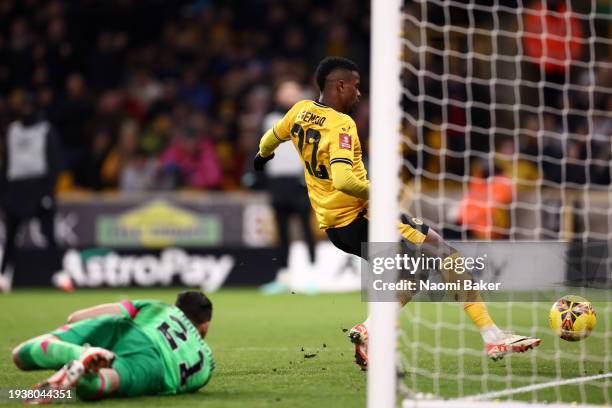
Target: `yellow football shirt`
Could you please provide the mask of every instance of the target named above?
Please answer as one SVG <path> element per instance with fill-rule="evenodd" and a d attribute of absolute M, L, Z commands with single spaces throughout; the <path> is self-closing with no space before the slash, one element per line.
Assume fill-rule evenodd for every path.
<path fill-rule="evenodd" d="M 367 182 L 367 173 L 362 160 L 362 151 L 355 124 L 351 117 L 332 108 L 311 100 L 302 100 L 294 105 L 281 120 L 276 123 L 273 128 L 274 136 L 280 141 L 291 140 L 304 164 L 304 172 L 310 200 L 321 229 L 344 227 L 356 219 L 358 215 L 366 210 L 368 201 L 348 195 L 334 188 L 331 179 L 331 164 L 339 162 L 351 165 L 356 179 Z"/>

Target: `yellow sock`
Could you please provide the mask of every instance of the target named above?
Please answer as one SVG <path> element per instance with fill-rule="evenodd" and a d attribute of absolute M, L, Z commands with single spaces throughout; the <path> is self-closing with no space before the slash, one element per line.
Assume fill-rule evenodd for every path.
<path fill-rule="evenodd" d="M 479 330 L 482 330 L 489 327 L 493 325 L 494 323 L 488 312 L 487 308 L 484 302 L 464 302 L 463 305 L 464 310 L 471 320 L 477 326 Z"/>
<path fill-rule="evenodd" d="M 483 301 L 478 291 L 472 290 L 455 293 L 455 299 L 461 302 L 466 313 L 479 330 L 486 329 L 495 325 L 488 312 L 486 305 Z M 461 257 L 458 253 L 454 252 L 443 261 L 443 276 L 447 282 L 453 282 L 459 280 L 466 280 L 471 279 L 470 274 L 464 271 L 456 272 L 454 259 Z"/>

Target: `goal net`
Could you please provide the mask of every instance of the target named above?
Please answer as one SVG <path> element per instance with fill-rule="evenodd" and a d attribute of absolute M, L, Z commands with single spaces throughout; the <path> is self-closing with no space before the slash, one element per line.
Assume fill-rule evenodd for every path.
<path fill-rule="evenodd" d="M 487 406 L 548 404 L 611 405 L 612 401 L 612 53 L 612 4 L 602 0 L 418 0 L 381 2 L 372 1 L 372 189 L 371 223 L 377 230 L 396 208 L 380 204 L 379 193 L 388 201 L 400 196 L 397 210 L 419 218 L 456 247 L 488 256 L 487 279 L 514 288 L 500 296 L 484 296 L 491 316 L 501 329 L 542 339 L 539 348 L 494 362 L 487 358 L 480 333 L 458 304 L 426 295 L 408 304 L 396 315 L 391 305 L 371 304 L 371 317 L 378 316 L 371 330 L 369 389 L 369 406 L 383 407 L 396 402 L 382 394 L 391 381 L 403 406 Z M 549 308 L 562 295 L 579 295 L 590 300 L 597 314 L 597 324 L 590 337 L 576 343 L 563 340 L 548 327 Z M 395 116 L 377 106 L 396 95 L 401 101 L 398 117 L 400 131 L 391 149 L 379 145 L 382 124 Z M 400 155 L 399 185 L 388 182 L 389 177 L 399 178 L 388 153 Z M 389 241 L 389 231 L 372 231 L 370 241 Z M 394 17 L 376 8 L 396 7 L 398 33 L 394 33 Z M 391 360 L 398 377 L 387 377 Z M 389 347 L 389 336 L 397 340 L 398 348 Z M 399 66 L 389 62 L 387 53 L 398 59 Z M 400 79 L 395 90 L 392 81 L 397 72 Z M 390 37 L 394 34 L 401 40 L 397 43 Z"/>

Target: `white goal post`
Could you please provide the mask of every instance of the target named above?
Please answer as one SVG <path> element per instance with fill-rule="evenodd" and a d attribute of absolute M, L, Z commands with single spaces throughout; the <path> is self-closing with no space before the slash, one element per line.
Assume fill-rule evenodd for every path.
<path fill-rule="evenodd" d="M 401 42 L 400 32 L 401 18 L 399 11 L 401 7 L 401 0 L 371 0 L 371 34 L 370 119 L 370 135 L 372 135 L 370 169 L 370 178 L 382 182 L 372 182 L 370 190 L 369 210 L 372 218 L 377 221 L 370 223 L 369 242 L 394 242 L 397 238 L 396 222 L 399 215 L 399 204 L 396 198 L 399 193 L 400 182 L 398 177 L 400 169 L 400 159 L 398 151 L 400 141 L 399 128 L 401 113 L 399 102 L 401 88 L 400 77 L 401 62 L 400 58 Z M 369 329 L 369 364 L 367 393 L 368 407 L 394 407 L 396 399 L 396 377 L 395 358 L 388 355 L 395 350 L 397 341 L 395 324 L 397 320 L 398 304 L 390 302 L 373 302 L 368 305 L 371 325 Z"/>
<path fill-rule="evenodd" d="M 543 297 L 490 303 L 490 313 L 501 328 L 543 339 L 540 349 L 493 363 L 486 358 L 479 332 L 457 306 L 441 302 L 409 304 L 404 312 L 393 302 L 369 302 L 369 348 L 367 396 L 368 408 L 423 407 L 568 407 L 612 404 L 612 113 L 612 2 L 590 0 L 371 0 L 370 143 L 369 177 L 371 181 L 369 211 L 371 244 L 397 241 L 396 225 L 400 212 L 407 212 L 457 241 L 494 241 L 502 244 L 559 242 L 567 249 L 566 270 L 556 270 L 569 294 L 584 294 L 596 307 L 598 323 L 589 339 L 572 343 L 559 339 L 547 325 L 550 292 L 533 288 Z M 574 267 L 587 274 L 594 256 L 596 273 L 588 285 L 575 284 L 567 271 Z M 486 207 L 477 223 L 467 217 L 478 205 L 478 194 L 486 194 Z M 499 181 L 502 198 L 491 199 L 492 183 Z M 576 265 L 568 265 L 571 255 L 580 258 Z M 514 273 L 502 265 L 496 273 Z M 603 255 L 592 255 L 603 247 Z M 451 359 L 457 367 L 448 368 Z"/>

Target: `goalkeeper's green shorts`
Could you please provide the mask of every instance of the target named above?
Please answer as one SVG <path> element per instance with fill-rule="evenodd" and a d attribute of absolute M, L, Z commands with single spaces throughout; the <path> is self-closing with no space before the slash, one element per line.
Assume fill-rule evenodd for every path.
<path fill-rule="evenodd" d="M 113 364 L 113 368 L 117 371 L 120 381 L 119 396 L 157 395 L 164 391 L 164 376 L 165 368 L 161 357 L 153 344 L 144 333 L 124 317 L 113 315 L 84 320 L 64 326 L 50 333 L 56 336 L 63 341 L 79 345 L 87 344 L 113 351 L 117 357 Z"/>

